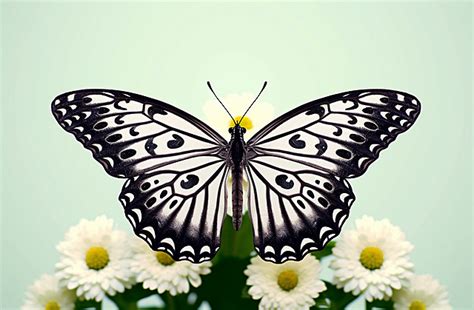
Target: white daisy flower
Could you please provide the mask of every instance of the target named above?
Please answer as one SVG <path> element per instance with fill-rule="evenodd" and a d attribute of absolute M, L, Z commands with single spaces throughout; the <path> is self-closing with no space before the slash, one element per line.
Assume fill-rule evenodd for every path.
<path fill-rule="evenodd" d="M 394 293 L 393 300 L 395 309 L 426 310 L 424 309 L 437 310 L 448 310 L 452 309 L 449 303 L 447 290 L 435 279 L 430 275 L 414 275 L 410 280 L 410 282 L 408 286 Z"/>
<path fill-rule="evenodd" d="M 266 262 L 257 256 L 252 258 L 244 273 L 248 276 L 247 283 L 250 287 L 248 293 L 254 300 L 261 299 L 258 309 L 286 309 L 290 310 L 297 309 L 308 309 L 315 304 L 314 299 L 318 297 L 320 292 L 327 290 L 324 282 L 319 279 L 320 271 L 320 263 L 313 255 L 307 255 L 304 259 L 298 262 L 292 261 L 288 261 L 282 264 L 275 264 Z"/>
<path fill-rule="evenodd" d="M 156 252 L 150 249 L 148 245 L 141 240 L 137 240 L 133 245 L 135 253 L 131 265 L 131 269 L 136 275 L 136 281 L 144 284 L 143 288 L 151 290 L 157 290 L 159 294 L 168 291 L 173 296 L 178 294 L 190 292 L 190 284 L 194 287 L 200 286 L 202 282 L 201 275 L 205 275 L 210 273 L 211 262 L 204 262 L 197 265 L 187 261 L 174 261 L 171 256 L 164 252 Z"/>
<path fill-rule="evenodd" d="M 36 281 L 33 284 L 29 289 L 26 295 L 26 299 L 24 304 L 22 307 L 23 310 L 74 310 L 75 297 L 74 292 L 68 290 L 60 286 L 57 277 L 52 275 L 44 274 Z"/>
<path fill-rule="evenodd" d="M 127 246 L 130 239 L 124 232 L 113 229 L 113 220 L 101 216 L 92 221 L 82 219 L 79 224 L 70 228 L 66 234 L 64 240 L 56 247 L 61 255 L 60 260 L 56 265 L 57 273 L 60 283 L 70 289 L 76 289 L 77 296 L 89 300 L 101 301 L 106 294 L 113 296 L 118 292 L 124 292 L 125 288 L 130 288 L 133 283 L 133 274 L 130 270 L 130 259 L 132 252 Z"/>
<path fill-rule="evenodd" d="M 274 109 L 272 105 L 266 102 L 258 100 L 244 117 L 240 125 L 246 129 L 245 139 L 247 140 L 260 129 L 273 120 L 274 113 Z M 207 124 L 217 131 L 225 138 L 230 138 L 229 128 L 234 127 L 234 123 L 227 113 L 217 100 L 213 99 L 206 102 L 203 109 L 207 120 Z M 237 122 L 241 121 L 242 115 L 255 98 L 255 94 L 246 93 L 241 94 L 231 94 L 220 98 L 226 107 L 234 117 Z M 228 202 L 227 214 L 232 217 L 232 198 L 229 193 Z M 247 196 L 248 182 L 244 173 L 243 188 L 245 198 Z M 230 188 L 232 180 L 229 173 L 228 182 L 228 188 Z M 244 198 L 243 213 L 247 210 L 246 201 Z"/>
<path fill-rule="evenodd" d="M 334 271 L 334 282 L 338 288 L 344 288 L 344 292 L 351 292 L 355 295 L 363 294 L 366 300 L 371 301 L 375 299 L 386 299 L 392 296 L 393 290 L 397 290 L 408 283 L 408 279 L 412 274 L 413 265 L 410 261 L 408 256 L 414 247 L 405 239 L 405 235 L 398 227 L 393 225 L 386 219 L 376 221 L 372 217 L 364 216 L 356 222 L 356 229 L 343 232 L 333 251 L 334 260 L 329 265 Z"/>

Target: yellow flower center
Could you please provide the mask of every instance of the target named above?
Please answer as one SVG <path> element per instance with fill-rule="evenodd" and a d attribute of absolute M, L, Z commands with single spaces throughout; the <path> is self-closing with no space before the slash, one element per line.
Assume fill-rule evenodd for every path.
<path fill-rule="evenodd" d="M 292 270 L 288 270 L 281 272 L 278 276 L 278 284 L 282 290 L 289 291 L 293 289 L 297 286 L 298 282 L 298 275 Z"/>
<path fill-rule="evenodd" d="M 423 302 L 418 300 L 413 300 L 409 307 L 409 310 L 426 310 L 426 306 Z"/>
<path fill-rule="evenodd" d="M 383 265 L 384 259 L 384 254 L 382 250 L 380 248 L 376 247 L 367 247 L 361 252 L 359 260 L 364 267 L 370 270 L 373 270 L 378 269 Z"/>
<path fill-rule="evenodd" d="M 234 118 L 236 123 L 239 123 L 240 121 L 240 126 L 246 129 L 247 130 L 249 130 L 253 128 L 253 124 L 249 117 L 245 116 L 244 116 L 242 120 L 242 116 L 238 116 Z M 229 122 L 229 127 L 232 128 L 236 125 L 234 123 L 231 119 Z"/>
<path fill-rule="evenodd" d="M 45 306 L 45 310 L 60 310 L 60 305 L 55 301 L 49 301 Z"/>
<path fill-rule="evenodd" d="M 156 258 L 158 262 L 162 265 L 167 266 L 174 264 L 175 262 L 172 257 L 168 254 L 164 252 L 157 252 L 156 254 Z"/>
<path fill-rule="evenodd" d="M 88 251 L 86 252 L 86 256 L 85 260 L 87 265 L 90 269 L 99 270 L 104 269 L 102 268 L 106 267 L 109 262 L 109 256 L 107 250 L 104 248 L 99 246 L 97 247 L 90 247 Z"/>

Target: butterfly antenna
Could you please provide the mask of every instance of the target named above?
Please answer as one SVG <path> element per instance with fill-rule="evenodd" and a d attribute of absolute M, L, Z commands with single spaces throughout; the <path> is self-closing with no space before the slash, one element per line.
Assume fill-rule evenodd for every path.
<path fill-rule="evenodd" d="M 237 124 L 234 118 L 225 106 L 218 97 L 212 88 L 212 87 L 209 81 L 207 81 L 207 84 L 209 88 L 215 97 L 218 101 L 223 107 L 228 114 L 231 118 L 235 125 L 237 125 Z"/>
<path fill-rule="evenodd" d="M 265 88 L 267 84 L 267 81 L 265 81 L 262 87 L 262 88 L 256 97 L 247 109 L 240 119 L 238 124 L 240 124 L 240 123 L 244 118 L 244 117 L 253 105 L 257 100 L 262 93 Z"/>

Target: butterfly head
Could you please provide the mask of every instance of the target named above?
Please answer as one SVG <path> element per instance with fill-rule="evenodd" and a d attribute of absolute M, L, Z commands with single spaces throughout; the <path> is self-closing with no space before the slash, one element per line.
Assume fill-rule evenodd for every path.
<path fill-rule="evenodd" d="M 234 125 L 236 126 L 230 127 L 228 130 L 230 134 L 231 132 L 232 137 L 244 137 L 242 136 L 246 133 L 247 129 L 239 124 Z"/>
<path fill-rule="evenodd" d="M 214 91 L 209 81 L 208 80 L 207 84 L 209 88 L 217 100 L 222 106 L 231 118 L 229 125 L 229 133 L 231 133 L 232 137 L 243 137 L 243 134 L 248 130 L 252 129 L 253 127 L 252 121 L 246 116 L 247 113 L 260 96 L 267 85 L 267 81 L 265 81 L 260 91 L 256 97 L 249 106 L 242 116 L 233 117 L 232 115 L 218 97 Z"/>

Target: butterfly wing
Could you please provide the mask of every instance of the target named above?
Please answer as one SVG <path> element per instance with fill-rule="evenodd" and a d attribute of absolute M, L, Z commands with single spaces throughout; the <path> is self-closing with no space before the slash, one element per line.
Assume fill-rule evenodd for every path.
<path fill-rule="evenodd" d="M 124 207 L 126 215 L 133 227 L 135 233 L 149 244 L 152 249 L 166 251 L 176 260 L 188 260 L 195 263 L 209 260 L 215 255 L 219 248 L 221 230 L 227 207 L 226 181 L 228 173 L 228 167 L 225 162 L 210 155 L 181 160 L 168 165 L 162 169 L 158 169 L 129 180 L 125 183 L 119 198 Z"/>
<path fill-rule="evenodd" d="M 257 133 L 248 141 L 246 174 L 250 180 L 249 209 L 254 231 L 254 241 L 257 251 L 264 259 L 279 263 L 288 259 L 301 260 L 309 251 L 321 249 L 333 238 L 338 235 L 343 224 L 349 213 L 350 207 L 355 198 L 346 179 L 360 176 L 366 171 L 370 164 L 376 160 L 381 150 L 385 149 L 399 134 L 405 131 L 414 123 L 420 112 L 420 102 L 413 96 L 402 92 L 387 90 L 359 90 L 334 95 L 307 103 L 285 114 L 269 124 Z"/>
<path fill-rule="evenodd" d="M 107 173 L 115 177 L 128 178 L 120 196 L 127 217 L 134 228 L 135 233 L 146 241 L 154 250 L 165 250 L 176 260 L 185 259 L 196 262 L 210 259 L 218 249 L 222 222 L 225 215 L 225 184 L 224 179 L 227 174 L 226 157 L 227 142 L 215 131 L 199 120 L 189 114 L 161 101 L 128 92 L 113 90 L 88 89 L 65 93 L 59 96 L 52 102 L 52 112 L 59 124 L 92 152 L 94 158 L 103 166 Z"/>

